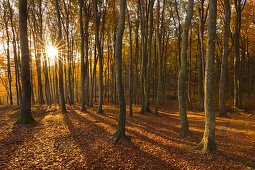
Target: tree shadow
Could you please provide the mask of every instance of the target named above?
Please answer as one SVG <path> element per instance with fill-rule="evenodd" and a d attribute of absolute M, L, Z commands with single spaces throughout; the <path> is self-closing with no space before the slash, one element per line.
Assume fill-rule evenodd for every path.
<path fill-rule="evenodd" d="M 35 123 L 34 124 L 30 124 L 24 125 L 21 124 L 13 126 L 11 130 L 12 131 L 8 133 L 5 138 L 3 138 L 0 142 L 0 167 L 3 168 L 3 167 L 8 168 L 8 163 L 9 165 L 11 161 L 10 160 L 14 158 L 15 158 L 15 153 L 18 152 L 19 149 L 21 149 L 20 146 L 24 144 L 24 143 L 33 139 L 34 133 L 35 135 L 38 131 L 40 127 L 40 125 Z"/>
<path fill-rule="evenodd" d="M 108 132 L 102 127 L 98 125 L 94 122 L 89 120 L 75 112 L 74 110 L 70 109 L 70 113 L 64 114 L 64 119 L 65 123 L 70 131 L 71 135 L 74 140 L 78 145 L 86 159 L 87 165 L 86 163 L 86 168 L 106 168 L 110 162 L 115 166 L 110 168 L 140 168 L 151 169 L 151 162 L 157 162 L 152 166 L 155 168 L 161 167 L 164 169 L 173 169 L 173 166 L 157 157 L 143 151 L 131 141 L 121 141 L 121 145 L 113 145 L 109 140 L 110 133 Z M 73 118 L 85 125 L 87 129 L 84 131 L 82 127 L 76 127 L 72 122 L 71 118 Z M 131 159 L 132 164 L 128 163 Z"/>

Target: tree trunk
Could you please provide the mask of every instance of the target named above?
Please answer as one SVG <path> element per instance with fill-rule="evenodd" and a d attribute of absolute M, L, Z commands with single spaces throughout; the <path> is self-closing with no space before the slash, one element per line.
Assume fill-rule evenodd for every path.
<path fill-rule="evenodd" d="M 219 116 L 222 117 L 227 116 L 226 111 L 225 101 L 226 97 L 225 93 L 226 89 L 227 73 L 228 58 L 229 52 L 228 48 L 229 44 L 230 28 L 230 19 L 231 13 L 229 0 L 224 0 L 225 16 L 225 21 L 224 26 L 225 30 L 224 35 L 224 52 L 222 61 L 220 78 L 219 97 Z"/>
<path fill-rule="evenodd" d="M 56 9 L 57 13 L 58 21 L 58 51 L 59 51 L 58 55 L 59 71 L 59 89 L 61 100 L 61 105 L 62 111 L 66 111 L 65 100 L 64 92 L 63 81 L 63 59 L 61 54 L 59 53 L 63 50 L 61 48 L 62 44 L 61 42 L 62 40 L 61 22 L 60 13 L 59 9 L 58 0 L 55 0 Z"/>
<path fill-rule="evenodd" d="M 7 15 L 5 10 L 4 15 L 4 20 L 6 32 L 7 38 L 7 71 L 8 75 L 9 89 L 9 93 L 10 105 L 13 105 L 12 92 L 12 84 L 11 86 L 12 80 L 11 72 L 10 59 L 10 49 L 9 45 L 10 41 L 8 27 L 8 19 L 6 15 Z"/>
<path fill-rule="evenodd" d="M 124 92 L 122 84 L 122 39 L 125 27 L 125 14 L 126 0 L 120 0 L 120 9 L 119 28 L 117 34 L 116 42 L 115 55 L 115 61 L 116 77 L 118 93 L 119 101 L 119 111 L 120 109 L 119 116 L 118 127 L 114 135 L 114 137 L 116 137 L 115 143 L 117 143 L 120 138 L 121 138 L 125 139 L 126 137 L 125 131 L 126 113 L 126 107 L 125 103 Z"/>
<path fill-rule="evenodd" d="M 82 111 L 86 111 L 85 102 L 86 98 L 85 100 L 85 71 L 84 54 L 84 37 L 83 24 L 82 17 L 83 19 L 82 15 L 83 7 L 83 0 L 80 0 L 79 4 L 80 6 L 79 13 L 80 11 L 79 15 L 80 14 L 79 18 L 80 22 L 80 26 L 81 42 L 81 46 L 80 44 L 81 52 L 81 101 Z"/>
<path fill-rule="evenodd" d="M 22 69 L 21 71 L 22 91 L 22 101 L 21 110 L 19 118 L 15 124 L 20 124 L 18 123 L 27 124 L 31 123 L 35 122 L 35 121 L 31 113 L 31 93 L 30 72 L 30 54 L 28 46 L 27 22 L 28 15 L 27 8 L 27 0 L 19 0 L 19 27 L 20 37 L 21 57 L 21 65 Z"/>
<path fill-rule="evenodd" d="M 17 105 L 21 104 L 20 103 L 20 97 L 19 82 L 19 76 L 18 61 L 17 54 L 16 39 L 16 34 L 14 28 L 13 20 L 13 16 L 12 9 L 10 4 L 10 0 L 8 0 L 8 4 L 10 15 L 10 19 L 12 31 L 13 40 L 12 44 L 13 42 L 13 47 L 14 59 L 15 69 L 15 73 L 16 83 L 15 81 L 16 89 L 16 93 Z"/>
<path fill-rule="evenodd" d="M 103 113 L 102 107 L 103 101 L 103 64 L 102 62 L 103 58 L 102 54 L 101 45 L 99 39 L 99 23 L 97 11 L 97 0 L 94 0 L 94 15 L 95 31 L 95 36 L 97 49 L 99 61 L 99 100 L 98 109 L 97 113 Z"/>
<path fill-rule="evenodd" d="M 193 0 L 189 0 L 188 3 L 187 15 L 185 19 L 185 22 L 183 30 L 182 48 L 181 57 L 181 66 L 178 79 L 178 94 L 179 110 L 181 126 L 181 131 L 179 134 L 180 137 L 183 137 L 190 136 L 190 134 L 187 116 L 186 110 L 185 99 L 185 83 L 187 67 L 187 57 L 188 43 L 188 39 L 189 29 L 191 21 L 193 14 Z"/>
<path fill-rule="evenodd" d="M 210 0 L 209 5 L 209 11 L 208 32 L 208 36 L 207 55 L 206 60 L 205 81 L 205 103 L 204 101 L 205 109 L 205 114 L 206 118 L 205 123 L 205 128 L 204 135 L 201 142 L 196 149 L 200 149 L 204 151 L 203 152 L 208 154 L 212 151 L 216 150 L 215 137 L 215 115 L 213 107 L 213 93 L 214 71 L 214 66 L 215 46 L 216 30 L 217 8 L 217 0 Z"/>
<path fill-rule="evenodd" d="M 133 75 L 132 62 L 132 24 L 129 17 L 129 13 L 127 8 L 126 7 L 127 13 L 127 17 L 129 29 L 129 43 L 130 47 L 128 48 L 130 48 L 129 61 L 129 114 L 131 117 L 133 113 L 132 108 L 132 102 L 133 104 L 132 97 L 132 86 L 133 80 L 132 73 Z"/>
<path fill-rule="evenodd" d="M 147 78 L 146 88 L 145 99 L 145 112 L 150 112 L 150 90 L 149 86 L 150 82 L 151 66 L 151 54 L 152 48 L 151 50 L 152 45 L 153 27 L 153 12 L 154 0 L 151 0 L 150 3 L 149 7 L 150 21 L 150 29 L 149 38 L 148 42 L 149 40 L 148 55 L 148 65 L 147 76 L 146 74 Z"/>
<path fill-rule="evenodd" d="M 199 95 L 200 111 L 204 111 L 204 92 L 203 94 L 204 87 L 205 77 L 204 79 L 205 73 L 204 75 L 205 63 L 204 61 L 205 57 L 204 40 L 204 30 L 205 24 L 207 17 L 207 13 L 209 8 L 208 7 L 205 13 L 204 10 L 204 4 L 205 0 L 201 0 L 201 4 L 200 4 L 199 0 L 197 6 L 198 10 L 199 22 L 200 40 L 200 53 L 199 58 L 200 56 L 199 75 Z M 201 6 L 201 9 L 200 7 Z"/>
<path fill-rule="evenodd" d="M 234 1 L 236 12 L 235 30 L 235 39 L 234 43 L 235 49 L 234 68 L 234 107 L 239 108 L 241 107 L 240 98 L 241 100 L 240 95 L 241 91 L 240 90 L 240 48 L 240 43 L 239 38 L 240 40 L 241 21 L 241 13 L 244 8 L 246 1 L 247 0 L 244 0 L 243 7 L 241 4 L 241 0 L 236 0 Z"/>
<path fill-rule="evenodd" d="M 157 28 L 158 44 L 158 51 L 159 67 L 159 71 L 158 90 L 157 94 L 156 105 L 154 113 L 156 115 L 158 115 L 158 110 L 160 103 L 161 96 L 162 90 L 162 71 L 163 61 L 162 46 L 161 48 L 162 42 L 162 33 L 164 17 L 164 10 L 165 0 L 164 0 L 163 5 L 163 9 L 161 19 L 161 28 L 159 27 L 160 13 L 160 3 L 158 0 L 157 15 Z"/>
<path fill-rule="evenodd" d="M 143 0 L 139 0 L 138 3 L 139 9 L 141 13 L 140 12 L 141 22 L 141 40 L 142 54 L 141 52 L 142 60 L 142 66 L 140 84 L 141 82 L 141 113 L 144 113 L 144 103 L 145 105 L 144 98 L 145 100 L 144 96 L 145 88 L 146 74 L 147 56 L 146 52 L 147 48 L 147 44 L 145 42 L 145 19 L 144 8 L 144 4 Z"/>

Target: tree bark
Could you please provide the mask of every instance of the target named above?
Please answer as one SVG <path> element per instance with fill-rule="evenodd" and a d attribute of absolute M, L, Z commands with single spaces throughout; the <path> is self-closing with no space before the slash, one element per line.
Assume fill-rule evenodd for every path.
<path fill-rule="evenodd" d="M 150 30 L 149 34 L 149 38 L 148 43 L 149 41 L 148 54 L 148 65 L 147 76 L 146 74 L 147 78 L 146 88 L 145 92 L 146 90 L 145 97 L 145 112 L 150 112 L 150 88 L 149 86 L 150 82 L 151 66 L 151 54 L 152 48 L 151 50 L 152 45 L 153 27 L 153 11 L 154 1 L 156 0 L 150 0 L 149 5 L 150 3 L 149 7 L 150 21 L 150 27 L 149 25 Z"/>
<path fill-rule="evenodd" d="M 8 0 L 8 4 L 10 15 L 10 19 L 12 31 L 13 40 L 12 44 L 13 42 L 13 47 L 14 59 L 15 69 L 15 73 L 16 83 L 15 81 L 16 89 L 16 93 L 17 105 L 21 104 L 20 103 L 20 97 L 19 80 L 19 71 L 17 51 L 16 42 L 16 34 L 14 29 L 13 18 L 13 9 L 12 9 L 10 4 L 10 0 Z"/>
<path fill-rule="evenodd" d="M 80 7 L 79 11 L 80 13 L 78 14 L 80 14 L 79 18 L 80 22 L 80 26 L 81 42 L 80 46 L 81 50 L 81 103 L 82 109 L 80 110 L 85 111 L 86 111 L 85 102 L 86 98 L 85 100 L 85 73 L 86 69 L 85 71 L 84 53 L 84 38 L 83 23 L 83 19 L 82 21 L 83 15 L 82 13 L 83 9 L 83 0 L 78 0 L 81 2 L 79 2 Z"/>
<path fill-rule="evenodd" d="M 116 77 L 118 93 L 119 101 L 119 118 L 117 131 L 115 132 L 114 137 L 116 137 L 115 143 L 117 143 L 119 139 L 123 138 L 124 140 L 126 137 L 125 131 L 126 113 L 126 107 L 124 95 L 124 92 L 122 84 L 122 39 L 125 27 L 125 14 L 126 0 L 120 0 L 120 11 L 119 28 L 117 33 L 115 53 L 115 61 Z"/>
<path fill-rule="evenodd" d="M 162 47 L 162 33 L 164 17 L 164 10 L 165 0 L 163 2 L 163 9 L 161 19 L 161 25 L 159 28 L 160 18 L 160 3 L 158 0 L 157 15 L 157 28 L 158 44 L 158 52 L 159 66 L 158 70 L 159 70 L 158 90 L 157 94 L 156 105 L 154 113 L 156 115 L 158 115 L 158 109 L 160 104 L 162 89 L 162 75 L 163 57 L 162 50 L 163 52 L 161 45 Z"/>
<path fill-rule="evenodd" d="M 59 89 L 61 100 L 61 105 L 62 111 L 66 112 L 65 99 L 64 93 L 63 80 L 63 59 L 61 54 L 60 53 L 62 50 L 62 46 L 61 48 L 62 42 L 62 37 L 61 22 L 60 13 L 59 9 L 58 0 L 55 0 L 56 9 L 57 13 L 58 23 L 58 52 L 59 50 L 58 55 L 59 71 Z"/>
<path fill-rule="evenodd" d="M 241 91 L 240 90 L 240 48 L 240 39 L 241 21 L 241 13 L 244 8 L 246 1 L 247 0 L 244 0 L 243 6 L 241 5 L 241 1 L 243 0 L 236 0 L 234 1 L 236 12 L 235 30 L 235 39 L 234 43 L 235 49 L 234 68 L 234 107 L 239 108 L 241 107 L 240 98 L 241 100 L 240 95 Z"/>
<path fill-rule="evenodd" d="M 201 4 L 199 0 L 197 6 L 198 10 L 199 22 L 200 40 L 200 51 L 199 56 L 200 60 L 199 69 L 199 95 L 200 111 L 204 111 L 204 86 L 205 78 L 204 76 L 205 64 L 204 60 L 205 58 L 204 39 L 204 30 L 205 24 L 207 17 L 207 13 L 209 8 L 207 6 L 206 12 L 204 12 L 204 4 L 205 0 L 201 0 Z"/>
<path fill-rule="evenodd" d="M 204 103 L 205 107 L 205 118 L 206 116 L 204 135 L 201 142 L 196 149 L 204 150 L 202 151 L 205 153 L 210 154 L 210 152 L 216 150 L 215 137 L 215 115 L 213 107 L 213 94 L 214 72 L 214 66 L 215 46 L 216 30 L 217 8 L 217 0 L 210 0 L 209 5 L 209 11 L 208 32 L 208 36 L 207 55 L 206 60 L 205 81 L 205 91 L 204 89 L 205 99 Z"/>
<path fill-rule="evenodd" d="M 99 100 L 98 109 L 97 113 L 103 113 L 102 107 L 103 101 L 103 64 L 102 62 L 103 58 L 102 54 L 101 45 L 99 39 L 99 24 L 97 12 L 97 0 L 94 0 L 94 15 L 95 31 L 95 36 L 97 49 L 99 61 Z"/>
<path fill-rule="evenodd" d="M 6 31 L 7 39 L 7 70 L 9 86 L 9 93 L 8 91 L 9 95 L 10 105 L 13 105 L 12 87 L 11 83 L 12 83 L 11 69 L 10 62 L 10 48 L 9 46 L 10 40 L 8 28 L 8 19 L 9 21 L 7 14 L 7 13 L 8 12 L 4 11 L 4 22 Z"/>
<path fill-rule="evenodd" d="M 20 123 L 25 124 L 34 123 L 35 121 L 31 113 L 31 93 L 30 72 L 30 54 L 28 46 L 27 22 L 28 15 L 27 8 L 27 0 L 19 0 L 19 27 L 20 37 L 21 57 L 21 66 L 22 70 L 21 71 L 22 91 L 22 101 L 21 110 L 19 118 L 15 124 L 19 124 Z"/>
<path fill-rule="evenodd" d="M 191 21 L 193 14 L 193 0 L 189 0 L 188 3 L 187 16 L 186 14 L 185 22 L 183 30 L 182 48 L 181 55 L 181 66 L 178 79 L 178 94 L 179 110 L 181 126 L 181 132 L 180 130 L 179 136 L 182 137 L 190 136 L 190 134 L 187 116 L 186 110 L 185 99 L 185 83 L 187 67 L 187 58 L 188 42 L 189 26 L 190 28 Z"/>
<path fill-rule="evenodd" d="M 132 108 L 132 102 L 133 104 L 132 96 L 132 92 L 133 88 L 132 90 L 133 77 L 132 76 L 133 74 L 132 63 L 133 65 L 132 60 L 132 24 L 129 17 L 129 13 L 127 8 L 126 7 L 127 13 L 127 17 L 129 29 L 129 46 L 130 44 L 129 50 L 130 48 L 129 54 L 130 52 L 129 57 L 129 116 L 132 116 L 133 113 Z"/>
<path fill-rule="evenodd" d="M 225 101 L 226 97 L 225 93 L 226 89 L 227 73 L 228 58 L 229 52 L 228 48 L 229 44 L 230 30 L 230 19 L 231 13 L 229 0 L 224 0 L 225 17 L 224 30 L 225 28 L 224 37 L 224 52 L 222 61 L 220 78 L 219 97 L 219 115 L 220 117 L 224 117 L 227 116 L 226 111 L 226 106 Z"/>

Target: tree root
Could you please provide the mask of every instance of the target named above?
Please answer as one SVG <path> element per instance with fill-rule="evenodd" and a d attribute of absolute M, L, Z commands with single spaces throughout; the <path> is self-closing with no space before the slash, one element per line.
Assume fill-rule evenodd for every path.
<path fill-rule="evenodd" d="M 113 144 L 116 145 L 120 139 L 127 141 L 130 141 L 130 136 L 126 136 L 126 135 L 117 131 L 115 133 L 111 135 L 111 137 L 110 141 L 114 141 Z"/>
<path fill-rule="evenodd" d="M 216 145 L 215 144 L 213 145 L 212 146 L 207 144 L 205 148 L 204 144 L 205 146 L 204 141 L 204 139 L 198 144 L 199 145 L 192 150 L 201 150 L 204 152 L 202 153 L 206 155 L 211 159 L 213 159 L 213 157 L 211 153 L 213 152 L 211 151 L 217 151 Z"/>
<path fill-rule="evenodd" d="M 227 113 L 223 113 L 218 115 L 220 116 L 218 117 L 225 118 L 230 118 L 230 117 Z"/>
<path fill-rule="evenodd" d="M 191 133 L 189 132 L 191 131 L 182 131 L 178 134 L 178 138 L 181 138 L 192 137 Z"/>
<path fill-rule="evenodd" d="M 32 117 L 19 116 L 18 120 L 14 123 L 14 125 L 23 124 L 30 124 L 37 123 L 35 119 L 31 116 Z"/>

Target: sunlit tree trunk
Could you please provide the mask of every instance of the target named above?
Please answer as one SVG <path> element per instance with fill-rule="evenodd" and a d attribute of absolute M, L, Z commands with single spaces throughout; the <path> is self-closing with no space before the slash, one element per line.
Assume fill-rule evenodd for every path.
<path fill-rule="evenodd" d="M 10 58 L 10 48 L 9 46 L 10 40 L 8 28 L 8 19 L 9 21 L 7 14 L 6 10 L 5 12 L 4 10 L 4 22 L 6 31 L 7 39 L 7 50 L 6 48 L 7 54 L 7 70 L 9 86 L 9 95 L 10 105 L 13 105 L 12 92 L 12 84 L 11 86 L 12 78 L 11 73 Z"/>
<path fill-rule="evenodd" d="M 189 0 L 188 3 L 187 13 L 183 30 L 182 46 L 181 57 L 181 66 L 178 79 L 178 94 L 179 110 L 181 126 L 181 131 L 179 134 L 179 136 L 184 137 L 191 135 L 190 134 L 187 116 L 186 110 L 185 99 L 185 83 L 187 67 L 187 58 L 188 42 L 189 28 L 191 24 L 191 20 L 193 15 L 193 0 Z"/>
<path fill-rule="evenodd" d="M 215 137 L 215 115 L 213 107 L 213 94 L 214 72 L 214 66 L 215 46 L 216 30 L 217 8 L 217 0 L 210 0 L 209 5 L 209 10 L 208 31 L 208 36 L 207 55 L 206 59 L 205 80 L 205 90 L 204 88 L 205 99 L 204 103 L 205 109 L 205 118 L 206 116 L 205 125 L 204 135 L 202 139 L 202 140 L 196 149 L 204 150 L 203 151 L 203 152 L 208 154 L 212 151 L 216 150 Z"/>
<path fill-rule="evenodd" d="M 199 91 L 199 97 L 200 111 L 204 111 L 204 74 L 205 64 L 204 59 L 205 59 L 204 34 L 204 28 L 207 17 L 207 13 L 209 8 L 206 9 L 206 12 L 204 12 L 204 4 L 205 0 L 201 0 L 201 1 L 202 2 L 198 1 L 197 6 L 198 12 L 199 22 L 200 42 L 199 61 L 200 59 L 199 70 L 199 80 L 198 85 Z"/>
<path fill-rule="evenodd" d="M 28 46 L 27 22 L 28 13 L 27 10 L 27 0 L 19 0 L 19 27 L 20 37 L 21 57 L 21 71 L 22 91 L 22 101 L 21 110 L 19 118 L 15 124 L 17 124 L 21 123 L 26 124 L 35 122 L 35 121 L 31 113 L 31 93 L 30 72 L 30 54 Z"/>
<path fill-rule="evenodd" d="M 12 9 L 10 4 L 10 0 L 8 0 L 8 4 L 10 15 L 10 19 L 12 31 L 13 45 L 14 60 L 15 68 L 15 74 L 16 82 L 15 81 L 16 88 L 16 93 L 17 105 L 21 104 L 20 103 L 20 97 L 19 82 L 19 76 L 18 61 L 17 54 L 16 39 L 16 34 L 14 29 L 13 18 L 13 9 Z"/>

